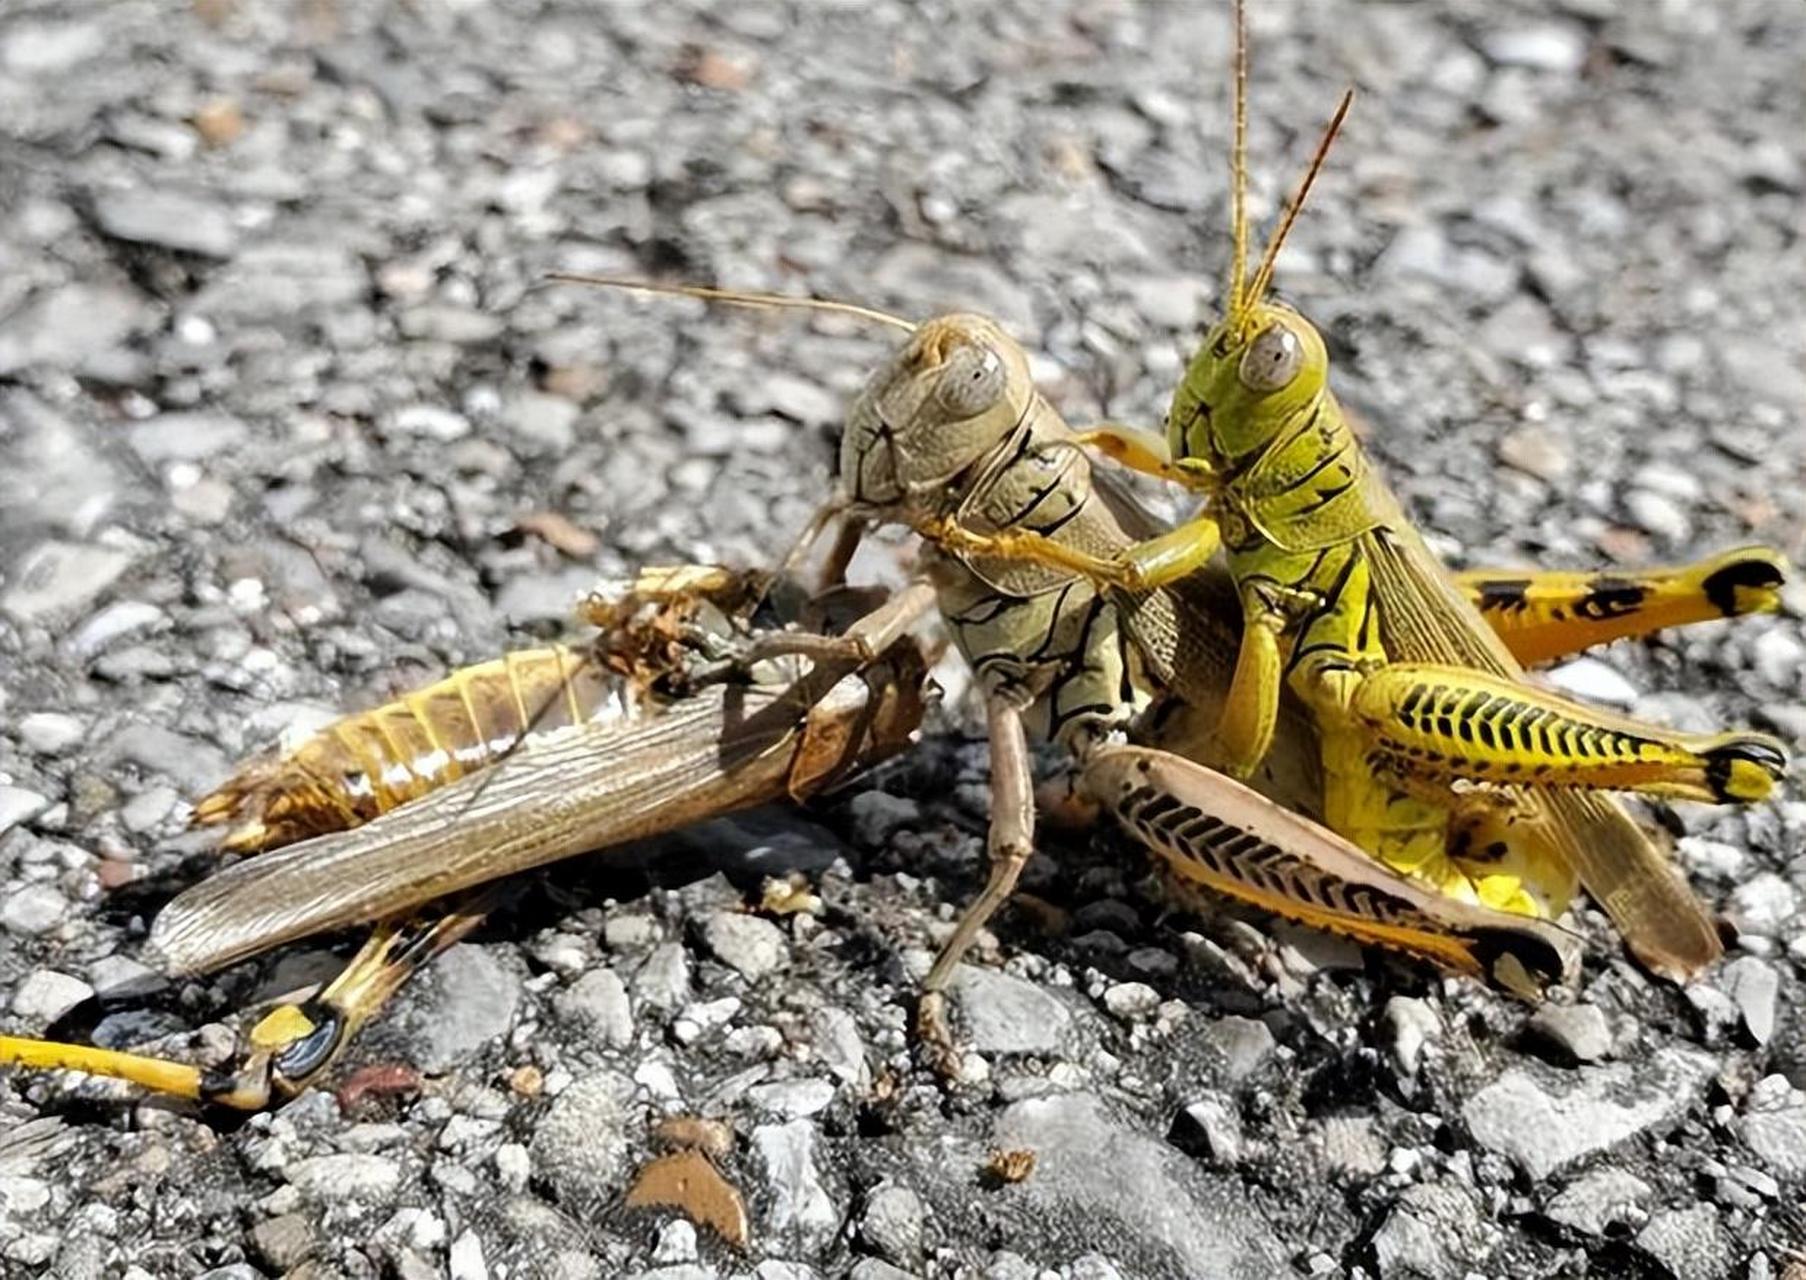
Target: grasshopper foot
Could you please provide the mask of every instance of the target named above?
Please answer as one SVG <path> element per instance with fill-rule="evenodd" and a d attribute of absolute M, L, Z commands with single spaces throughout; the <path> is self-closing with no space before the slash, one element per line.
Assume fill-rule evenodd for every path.
<path fill-rule="evenodd" d="M 1740 801 L 1753 802 L 1765 799 L 1785 774 L 1787 756 L 1779 743 L 1765 736 L 1750 734 L 1732 734 L 1702 753 L 1707 761 L 1706 780 L 1720 802 Z"/>

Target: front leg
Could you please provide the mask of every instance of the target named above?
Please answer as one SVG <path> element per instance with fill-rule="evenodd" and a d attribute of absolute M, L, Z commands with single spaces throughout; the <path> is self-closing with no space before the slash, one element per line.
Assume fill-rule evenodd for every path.
<path fill-rule="evenodd" d="M 1312 606 L 1316 598 L 1262 579 L 1252 579 L 1242 585 L 1243 630 L 1230 687 L 1211 747 L 1212 760 L 1222 771 L 1240 780 L 1251 776 L 1267 756 L 1274 734 L 1283 679 L 1283 656 L 1279 637 Z"/>
<path fill-rule="evenodd" d="M 1128 469 L 1174 483 L 1191 490 L 1209 492 L 1217 487 L 1217 474 L 1204 460 L 1190 457 L 1173 459 L 1168 441 L 1163 435 L 1149 430 L 1120 424 L 1105 423 L 1076 434 L 1073 444 L 1088 447 Z"/>
<path fill-rule="evenodd" d="M 1131 545 L 1111 556 L 1098 556 L 1032 530 L 1010 528 L 987 533 L 972 530 L 950 516 L 920 519 L 914 526 L 917 535 L 961 557 L 988 557 L 1029 562 L 1087 577 L 1106 586 L 1137 593 L 1168 585 L 1204 567 L 1220 547 L 1221 535 L 1214 517 L 1203 514 L 1165 533 Z"/>

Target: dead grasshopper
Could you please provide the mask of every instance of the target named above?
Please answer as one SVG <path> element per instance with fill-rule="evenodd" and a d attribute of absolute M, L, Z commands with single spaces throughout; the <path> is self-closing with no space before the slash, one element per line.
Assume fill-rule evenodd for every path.
<path fill-rule="evenodd" d="M 870 660 L 755 665 L 737 660 L 751 634 L 744 617 L 766 590 L 767 578 L 701 566 L 643 573 L 625 592 L 592 599 L 584 612 L 602 631 L 592 651 L 549 647 L 474 666 L 385 706 L 340 720 L 282 757 L 252 764 L 196 807 L 197 822 L 227 826 L 226 849 L 262 852 L 179 894 L 155 920 L 148 948 L 172 974 L 203 972 L 312 933 L 375 921 L 376 931 L 339 976 L 314 996 L 278 1006 L 254 1026 L 237 1061 L 215 1071 L 133 1054 L 0 1035 L 0 1064 L 71 1069 L 129 1080 L 162 1093 L 252 1110 L 303 1090 L 335 1060 L 358 1030 L 412 974 L 479 923 L 491 902 L 476 889 L 505 875 L 761 803 L 813 795 L 913 741 L 931 689 L 921 648 L 884 619 L 916 608 L 906 595 L 892 611 L 862 612 Z"/>
<path fill-rule="evenodd" d="M 1722 950 L 1709 918 L 1658 849 L 1605 790 L 1723 803 L 1762 800 L 1782 774 L 1786 756 L 1779 742 L 1758 733 L 1684 734 L 1613 716 L 1523 683 L 1521 661 L 1587 645 L 1671 616 L 1714 616 L 1773 607 L 1783 568 L 1778 555 L 1753 548 L 1697 572 L 1620 579 L 1608 588 L 1572 575 L 1514 575 L 1474 601 L 1433 557 L 1369 461 L 1327 383 L 1327 354 L 1318 332 L 1294 309 L 1266 298 L 1277 256 L 1351 103 L 1346 95 L 1251 277 L 1247 271 L 1245 23 L 1236 3 L 1232 259 L 1225 318 L 1207 333 L 1173 398 L 1164 436 L 1112 424 L 1082 438 L 1130 468 L 1176 481 L 1206 496 L 1204 513 L 1185 525 L 1127 548 L 1081 546 L 1038 529 L 975 529 L 948 522 L 936 536 L 970 555 L 1012 556 L 1083 573 L 1128 592 L 1144 592 L 1192 575 L 1222 547 L 1240 600 L 1242 627 L 1233 681 L 1207 757 L 1238 777 L 1252 774 L 1271 751 L 1285 688 L 1308 707 L 1320 734 L 1325 822 L 1396 868 L 1450 893 L 1528 915 L 1559 913 L 1579 879 L 1611 915 L 1635 954 L 1656 973 L 1685 980 Z M 1523 651 L 1486 625 L 1490 593 L 1494 619 L 1515 626 Z"/>

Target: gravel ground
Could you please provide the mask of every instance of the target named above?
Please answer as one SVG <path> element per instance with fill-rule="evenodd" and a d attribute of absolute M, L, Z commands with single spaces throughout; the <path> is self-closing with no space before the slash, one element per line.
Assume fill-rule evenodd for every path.
<path fill-rule="evenodd" d="M 1042 381 L 1073 418 L 1157 419 L 1225 262 L 1226 15 L 1218 4 L 689 3 L 13 0 L 0 27 L 0 1027 L 217 1054 L 231 1008 L 320 971 L 320 949 L 173 985 L 135 960 L 145 917 L 208 864 L 184 803 L 310 710 L 360 704 L 553 627 L 594 576 L 673 557 L 764 563 L 822 494 L 839 406 L 883 352 L 883 334 L 535 284 L 555 266 L 845 295 L 919 316 L 961 304 L 996 314 L 1039 353 Z M 1010 912 L 959 991 L 975 1058 L 952 1090 L 912 1063 L 902 1031 L 909 994 L 954 909 L 979 883 L 983 748 L 951 729 L 868 788 L 815 811 L 714 825 L 627 868 L 601 860 L 555 873 L 413 988 L 357 1055 L 426 1071 L 420 1094 L 341 1103 L 323 1092 L 237 1126 L 63 1080 L 0 1080 L 0 1266 L 22 1275 L 993 1277 L 1621 1275 L 1783 1277 L 1806 1267 L 1805 800 L 1667 815 L 1694 884 L 1743 934 L 1727 962 L 1685 992 L 1653 984 L 1622 959 L 1593 911 L 1576 920 L 1595 942 L 1579 993 L 1541 1012 L 1289 929 L 1164 915 L 1120 846 L 1054 837 L 1030 888 L 1072 915 L 1057 937 Z M 1361 87 L 1352 122 L 1285 260 L 1281 283 L 1331 335 L 1342 389 L 1374 422 L 1373 446 L 1440 546 L 1462 562 L 1647 563 L 1760 539 L 1806 555 L 1806 254 L 1801 250 L 1806 11 L 1784 1 L 1257 5 L 1252 140 L 1257 208 L 1270 209 L 1345 82 Z M 1566 667 L 1565 686 L 1687 726 L 1756 725 L 1806 743 L 1804 594 L 1785 615 L 1617 647 Z M 618 1197 L 659 1113 L 724 1117 L 754 1226 L 748 1253 Z M 747 876 L 777 864 L 817 872 L 825 913 L 767 923 L 736 915 Z M 990 1151 L 1038 1152 L 1025 1182 L 982 1178 Z M 580 531 L 549 543 L 545 512 Z"/>

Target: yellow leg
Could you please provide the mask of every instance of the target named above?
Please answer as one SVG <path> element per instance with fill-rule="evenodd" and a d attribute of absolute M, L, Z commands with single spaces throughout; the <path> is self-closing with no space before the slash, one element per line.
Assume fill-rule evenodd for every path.
<path fill-rule="evenodd" d="M 924 519 L 914 527 L 919 536 L 959 555 L 1021 560 L 1069 571 L 1122 590 L 1143 591 L 1165 586 L 1203 567 L 1220 546 L 1220 534 L 1213 517 L 1201 516 L 1156 537 L 1137 543 L 1110 557 L 1100 557 L 1030 530 L 1010 529 L 987 533 L 972 530 L 947 517 Z"/>
<path fill-rule="evenodd" d="M 1758 801 L 1768 796 L 1785 769 L 1785 750 L 1777 740 L 1753 732 L 1700 735 L 1678 733 L 1609 714 L 1516 682 L 1461 668 L 1398 663 L 1363 678 L 1349 703 L 1350 712 L 1365 725 L 1372 741 L 1394 767 L 1427 778 L 1464 779 L 1517 785 L 1620 790 L 1714 803 Z"/>
<path fill-rule="evenodd" d="M 1253 590 L 1244 592 L 1244 626 L 1231 684 L 1213 743 L 1213 761 L 1224 773 L 1241 780 L 1251 776 L 1268 753 L 1274 736 L 1283 677 L 1283 661 L 1279 638 L 1286 625 L 1287 615 L 1261 600 Z"/>
<path fill-rule="evenodd" d="M 1629 571 L 1585 572 L 1519 572 L 1485 569 L 1458 574 L 1459 585 L 1520 662 L 1529 665 L 1573 653 L 1620 638 L 1649 634 L 1668 627 L 1778 609 L 1787 563 L 1778 553 L 1763 547 L 1744 547 L 1690 565 Z"/>
<path fill-rule="evenodd" d="M 78 1045 L 0 1036 L 0 1064 L 36 1069 L 69 1069 L 130 1082 L 159 1093 L 249 1111 L 264 1108 L 274 1098 L 291 1098 L 316 1080 L 341 1054 L 359 1030 L 415 972 L 481 922 L 490 896 L 483 894 L 443 916 L 381 925 L 334 981 L 314 997 L 270 1010 L 247 1034 L 243 1051 L 232 1066 L 210 1071 L 157 1058 Z"/>
<path fill-rule="evenodd" d="M 1073 443 L 1089 448 L 1131 470 L 1175 483 L 1190 489 L 1208 489 L 1212 487 L 1213 474 L 1201 460 L 1193 458 L 1173 459 L 1167 440 L 1163 435 L 1143 428 L 1108 423 L 1098 425 L 1078 434 Z"/>

